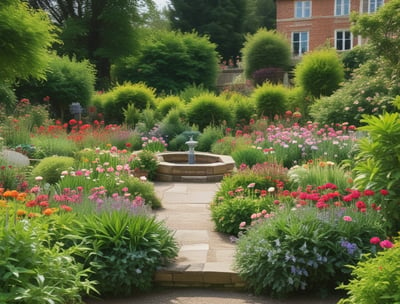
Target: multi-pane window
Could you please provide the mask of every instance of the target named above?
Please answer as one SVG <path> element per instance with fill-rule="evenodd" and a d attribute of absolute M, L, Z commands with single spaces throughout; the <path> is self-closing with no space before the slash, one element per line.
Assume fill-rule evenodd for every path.
<path fill-rule="evenodd" d="M 299 56 L 308 51 L 309 47 L 309 33 L 307 32 L 295 32 L 293 33 L 292 34 L 292 47 L 294 56 Z"/>
<path fill-rule="evenodd" d="M 311 17 L 311 1 L 295 1 L 295 18 L 307 18 Z"/>
<path fill-rule="evenodd" d="M 349 50 L 352 48 L 352 36 L 350 31 L 336 31 L 335 37 L 335 41 L 336 49 L 340 51 Z"/>
<path fill-rule="evenodd" d="M 350 11 L 350 0 L 336 0 L 335 3 L 335 14 L 336 16 L 349 15 Z"/>
<path fill-rule="evenodd" d="M 368 3 L 368 11 L 369 13 L 373 13 L 377 11 L 379 7 L 381 7 L 384 3 L 384 1 L 382 0 L 369 0 Z"/>

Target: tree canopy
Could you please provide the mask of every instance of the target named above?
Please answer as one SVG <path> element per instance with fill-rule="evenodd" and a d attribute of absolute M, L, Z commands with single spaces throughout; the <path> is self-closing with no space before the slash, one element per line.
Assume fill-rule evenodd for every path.
<path fill-rule="evenodd" d="M 364 38 L 368 38 L 368 42 L 372 45 L 378 55 L 383 56 L 391 65 L 396 66 L 398 71 L 400 71 L 400 0 L 392 0 L 387 3 L 378 9 L 377 13 L 371 14 L 360 14 L 354 13 L 351 15 L 351 19 L 354 23 L 352 30 L 354 34 L 363 36 Z"/>
<path fill-rule="evenodd" d="M 56 34 L 48 16 L 42 12 L 30 9 L 26 3 L 23 3 L 18 0 L 3 0 L 0 8 L 0 82 L 6 81 L 12 84 L 17 78 L 24 79 L 29 77 L 40 78 L 44 77 L 46 68 L 49 58 L 48 48 L 56 41 Z"/>
<path fill-rule="evenodd" d="M 61 30 L 60 38 L 63 43 L 57 47 L 57 52 L 61 55 L 67 55 L 80 59 L 88 59 L 97 67 L 98 85 L 100 88 L 109 84 L 110 72 L 110 68 L 111 64 L 120 58 L 130 55 L 137 49 L 138 43 L 137 29 L 143 20 L 140 10 L 142 6 L 146 5 L 151 8 L 154 7 L 153 1 L 149 0 L 73 0 L 28 0 L 30 5 L 35 8 L 40 8 L 46 10 L 51 16 L 51 18 Z"/>
<path fill-rule="evenodd" d="M 190 0 L 171 0 L 171 4 L 169 7 L 169 16 L 172 28 L 184 32 L 190 32 L 195 31 L 201 35 L 205 35 L 209 36 L 211 41 L 217 45 L 217 50 L 222 57 L 226 60 L 238 56 L 244 39 L 244 20 L 246 12 L 246 1 L 238 0 L 227 0 L 213 1 L 199 0 L 194 3 Z"/>

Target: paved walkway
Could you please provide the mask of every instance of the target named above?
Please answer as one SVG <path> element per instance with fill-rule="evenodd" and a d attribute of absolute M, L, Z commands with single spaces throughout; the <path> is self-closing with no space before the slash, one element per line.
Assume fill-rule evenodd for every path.
<path fill-rule="evenodd" d="M 243 283 L 232 269 L 233 258 L 236 245 L 230 241 L 229 237 L 214 231 L 214 225 L 211 219 L 209 205 L 218 189 L 219 183 L 179 183 L 155 182 L 155 190 L 161 199 L 163 208 L 155 212 L 157 218 L 164 221 L 168 227 L 175 231 L 175 237 L 181 247 L 175 264 L 157 273 L 156 279 L 157 287 L 148 294 L 139 295 L 126 299 L 98 300 L 88 300 L 87 304 L 128 304 L 132 303 L 151 304 L 161 303 L 174 304 L 278 304 L 333 304 L 337 302 L 337 298 L 321 300 L 317 297 L 298 297 L 281 301 L 265 297 L 257 297 L 246 292 L 218 287 L 243 287 Z"/>

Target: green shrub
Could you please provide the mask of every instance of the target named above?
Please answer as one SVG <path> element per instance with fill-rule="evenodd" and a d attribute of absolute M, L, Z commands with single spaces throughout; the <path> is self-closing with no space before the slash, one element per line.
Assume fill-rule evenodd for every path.
<path fill-rule="evenodd" d="M 184 107 L 184 102 L 177 96 L 167 96 L 167 97 L 160 99 L 157 105 L 157 111 L 162 118 L 166 117 L 167 114 L 173 109 L 178 109 L 182 111 Z"/>
<path fill-rule="evenodd" d="M 280 68 L 287 69 L 290 64 L 291 52 L 289 43 L 285 37 L 277 32 L 273 31 L 269 31 L 263 28 L 257 31 L 254 35 L 248 35 L 242 51 L 244 67 L 244 71 L 247 78 L 252 79 L 254 72 L 263 68 Z"/>
<path fill-rule="evenodd" d="M 135 108 L 134 104 L 128 104 L 126 108 L 123 109 L 123 113 L 124 119 L 125 124 L 129 127 L 134 128 L 139 121 L 140 117 L 140 113 L 138 109 L 136 108 Z"/>
<path fill-rule="evenodd" d="M 118 82 L 127 81 L 135 82 L 142 81 L 152 87 L 156 88 L 159 93 L 163 92 L 167 94 L 178 93 L 186 87 L 193 84 L 199 85 L 203 84 L 206 89 L 213 89 L 216 83 L 218 64 L 218 57 L 215 45 L 209 41 L 207 37 L 201 37 L 195 33 L 182 33 L 161 31 L 157 31 L 143 43 L 137 56 L 126 58 L 116 65 L 113 71 L 113 76 Z"/>
<path fill-rule="evenodd" d="M 256 106 L 256 110 L 258 115 L 267 116 L 272 119 L 275 115 L 281 115 L 285 112 L 287 105 L 288 101 L 288 97 L 287 90 L 284 86 L 280 85 L 275 85 L 268 83 L 266 83 L 261 86 L 255 89 L 250 97 L 253 99 Z"/>
<path fill-rule="evenodd" d="M 238 93 L 234 93 L 229 96 L 224 96 L 227 100 L 231 107 L 233 115 L 233 121 L 232 125 L 236 125 L 238 124 L 242 125 L 244 124 L 248 124 L 250 120 L 256 112 L 254 100 L 248 97 Z"/>
<path fill-rule="evenodd" d="M 349 80 L 352 76 L 354 71 L 369 60 L 373 59 L 373 53 L 370 45 L 368 44 L 363 44 L 365 45 L 360 45 L 356 46 L 350 50 L 341 53 L 341 57 L 345 71 L 345 78 Z"/>
<path fill-rule="evenodd" d="M 0 302 L 5 303 L 27 303 L 31 304 L 54 303 L 82 303 L 82 293 L 88 293 L 94 289 L 94 281 L 88 279 L 90 268 L 84 269 L 82 265 L 75 260 L 74 255 L 82 255 L 85 249 L 83 245 L 74 245 L 63 251 L 61 241 L 53 239 L 46 224 L 42 224 L 42 220 L 36 221 L 18 221 L 15 225 L 0 229 L 0 254 L 2 258 L 0 265 Z"/>
<path fill-rule="evenodd" d="M 378 115 L 385 112 L 392 112 L 395 110 L 392 104 L 392 99 L 396 96 L 400 94 L 400 89 L 396 84 L 399 80 L 392 75 L 393 68 L 388 67 L 378 58 L 363 65 L 355 73 L 352 79 L 348 81 L 332 95 L 328 97 L 324 97 L 316 101 L 310 108 L 310 113 L 314 120 L 322 124 L 327 124 L 347 122 L 356 126 L 360 125 L 360 119 L 363 114 L 369 114 Z"/>
<path fill-rule="evenodd" d="M 260 213 L 264 210 L 268 212 L 272 210 L 274 205 L 272 197 L 267 197 L 259 199 L 256 199 L 252 197 L 235 197 L 211 205 L 211 216 L 217 231 L 234 236 L 238 236 L 241 230 L 240 224 L 249 220 L 252 214 Z"/>
<path fill-rule="evenodd" d="M 198 126 L 199 131 L 203 131 L 206 126 L 213 125 L 229 124 L 232 118 L 231 112 L 228 104 L 226 103 L 218 97 L 212 94 L 204 94 L 206 95 L 201 95 L 194 98 L 192 100 L 188 105 L 187 112 L 187 118 L 189 123 Z"/>
<path fill-rule="evenodd" d="M 190 85 L 184 87 L 179 93 L 179 97 L 186 103 L 189 103 L 192 99 L 193 98 L 202 95 L 211 94 L 210 90 L 209 90 L 203 86 L 205 85 L 201 84 L 197 85 L 198 84 L 188 84 Z"/>
<path fill-rule="evenodd" d="M 339 88 L 340 83 L 344 80 L 344 69 L 341 61 L 335 50 L 331 49 L 324 49 L 311 52 L 304 55 L 300 63 L 295 66 L 295 79 L 296 85 L 302 87 L 306 92 L 314 97 L 327 96 L 331 95 L 335 90 Z"/>
<path fill-rule="evenodd" d="M 171 109 L 168 113 L 162 120 L 159 127 L 160 132 L 164 139 L 165 138 L 169 140 L 167 141 L 172 141 L 176 136 L 187 130 L 189 130 L 189 126 L 184 122 L 184 113 L 179 109 Z M 169 142 L 169 143 L 168 149 L 177 150 L 171 148 L 171 143 Z"/>
<path fill-rule="evenodd" d="M 133 169 L 136 169 L 146 171 L 148 174 L 148 178 L 153 181 L 158 165 L 158 159 L 156 155 L 153 151 L 144 149 L 136 154 L 129 163 Z"/>
<path fill-rule="evenodd" d="M 198 143 L 196 147 L 195 148 L 196 150 L 206 152 L 210 152 L 212 144 L 216 142 L 219 138 L 220 139 L 224 137 L 224 131 L 222 126 L 207 126 L 203 131 L 203 132 L 198 138 Z"/>
<path fill-rule="evenodd" d="M 248 148 L 248 146 L 252 144 L 252 140 L 246 137 L 241 137 L 225 136 L 225 137 L 217 141 L 213 144 L 211 148 L 211 152 L 215 154 L 230 155 L 234 152 L 232 151 Z"/>
<path fill-rule="evenodd" d="M 53 56 L 50 62 L 45 81 L 32 81 L 22 82 L 17 89 L 17 95 L 21 98 L 28 98 L 33 102 L 42 103 L 44 97 L 49 96 L 50 98 L 49 103 L 56 116 L 64 119 L 68 119 L 72 116 L 69 112 L 69 105 L 73 102 L 80 103 L 81 107 L 86 107 L 89 103 L 94 90 L 95 74 L 93 66 L 87 61 L 79 61 L 65 57 L 61 57 Z"/>
<path fill-rule="evenodd" d="M 128 105 L 131 104 L 141 112 L 147 108 L 154 109 L 155 107 L 155 90 L 142 83 L 124 83 L 113 88 L 112 90 L 93 99 L 93 104 L 104 110 L 104 119 L 109 123 L 123 123 L 123 109 L 127 109 Z"/>
<path fill-rule="evenodd" d="M 74 162 L 75 162 L 74 158 L 70 157 L 60 156 L 51 156 L 45 158 L 40 161 L 38 165 L 36 165 L 32 171 L 32 176 L 35 177 L 40 176 L 43 178 L 43 182 L 51 184 L 57 183 L 60 179 L 62 171 L 67 170 L 74 166 Z"/>
<path fill-rule="evenodd" d="M 399 173 L 400 163 L 399 152 L 398 148 L 400 145 L 400 113 L 387 113 L 377 116 L 364 116 L 362 122 L 366 124 L 358 130 L 368 132 L 368 136 L 361 138 L 358 142 L 359 152 L 356 156 L 356 162 L 354 170 L 356 177 L 354 180 L 355 186 L 378 191 L 385 189 L 390 191 L 385 198 L 385 202 L 382 206 L 382 213 L 385 218 L 385 224 L 388 231 L 389 235 L 395 235 L 400 229 L 400 207 L 398 200 L 400 194 L 400 190 L 398 186 L 400 179 Z"/>
<path fill-rule="evenodd" d="M 394 243 L 394 247 L 378 253 L 376 257 L 367 256 L 364 260 L 360 261 L 356 266 L 351 266 L 352 272 L 351 277 L 352 277 L 349 283 L 340 285 L 338 289 L 346 290 L 348 297 L 340 300 L 338 304 L 364 304 L 370 303 L 389 304 L 398 303 L 400 299 L 400 269 L 397 262 L 400 258 L 400 252 L 399 239 Z"/>
<path fill-rule="evenodd" d="M 325 293 L 331 291 L 336 287 L 338 282 L 345 282 L 349 277 L 349 268 L 345 265 L 355 265 L 361 258 L 363 253 L 371 252 L 370 238 L 377 236 L 382 237 L 384 234 L 381 217 L 377 211 L 362 212 L 356 211 L 352 208 L 335 208 L 319 209 L 315 207 L 302 207 L 295 210 L 285 208 L 266 219 L 251 227 L 239 240 L 235 260 L 235 267 L 239 274 L 256 294 L 265 293 L 277 296 L 285 296 L 303 291 Z"/>
<path fill-rule="evenodd" d="M 152 209 L 157 209 L 162 207 L 162 204 L 160 199 L 157 195 L 154 188 L 154 184 L 151 182 L 145 182 L 137 178 L 128 178 L 130 179 L 125 179 L 123 183 L 120 187 L 122 190 L 123 186 L 128 188 L 128 192 L 132 194 L 133 195 L 138 195 L 144 199 L 146 205 L 151 206 Z"/>
<path fill-rule="evenodd" d="M 263 151 L 255 148 L 249 147 L 251 148 L 236 149 L 232 154 L 232 158 L 233 158 L 235 162 L 237 167 L 238 167 L 244 164 L 250 167 L 254 166 L 254 165 L 259 163 L 261 164 L 265 162 L 266 158 Z"/>
<path fill-rule="evenodd" d="M 151 287 L 156 270 L 176 257 L 178 250 L 177 244 L 174 240 L 172 232 L 167 229 L 162 222 L 157 222 L 154 217 L 139 215 L 132 215 L 127 212 L 119 211 L 87 215 L 82 221 L 82 227 L 81 234 L 87 238 L 90 248 L 86 260 L 86 265 L 97 265 L 91 277 L 99 283 L 98 289 L 105 295 L 129 295 L 139 291 L 147 290 Z"/>
<path fill-rule="evenodd" d="M 171 151 L 187 151 L 187 147 L 186 143 L 188 139 L 186 135 L 182 134 L 180 134 L 176 136 L 171 140 L 169 141 L 168 150 Z"/>

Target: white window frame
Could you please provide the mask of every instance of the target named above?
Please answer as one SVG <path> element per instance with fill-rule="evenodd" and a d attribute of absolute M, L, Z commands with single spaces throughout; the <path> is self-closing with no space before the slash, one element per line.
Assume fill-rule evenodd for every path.
<path fill-rule="evenodd" d="M 351 50 L 353 47 L 353 36 L 350 30 L 346 29 L 348 30 L 335 30 L 335 49 L 338 51 L 344 51 Z M 342 48 L 338 49 L 338 36 L 337 38 L 338 33 L 342 33 L 342 37 L 341 41 L 342 45 Z M 349 48 L 345 48 L 346 46 L 346 41 L 349 40 L 350 42 L 350 46 Z M 350 34 L 350 38 L 348 39 L 346 39 L 346 33 L 348 33 Z"/>
<path fill-rule="evenodd" d="M 335 0 L 335 16 L 346 16 L 350 14 L 350 10 L 351 0 Z"/>
<path fill-rule="evenodd" d="M 312 14 L 312 9 L 311 7 L 312 3 L 310 0 L 307 0 L 303 1 L 295 1 L 294 6 L 295 4 L 294 12 L 295 18 L 310 18 Z M 298 8 L 300 9 L 300 13 L 298 15 Z"/>
<path fill-rule="evenodd" d="M 379 7 L 380 7 L 384 4 L 384 0 L 368 0 L 368 13 L 373 13 L 377 11 Z"/>
<path fill-rule="evenodd" d="M 292 52 L 294 55 L 295 56 L 301 56 L 309 50 L 309 42 L 310 36 L 308 31 L 305 31 L 301 32 L 292 32 Z M 296 53 L 295 48 L 295 42 L 294 37 L 297 33 L 299 35 L 299 39 L 297 43 L 299 44 L 298 50 Z M 306 49 L 304 50 L 303 51 L 302 46 L 305 42 L 306 44 Z M 302 39 L 304 34 L 306 34 L 306 40 Z"/>

